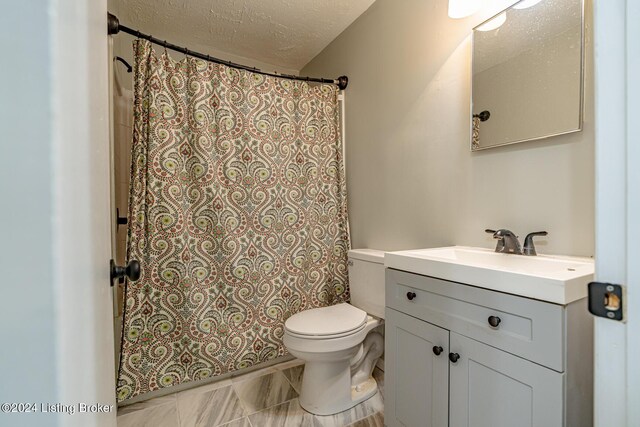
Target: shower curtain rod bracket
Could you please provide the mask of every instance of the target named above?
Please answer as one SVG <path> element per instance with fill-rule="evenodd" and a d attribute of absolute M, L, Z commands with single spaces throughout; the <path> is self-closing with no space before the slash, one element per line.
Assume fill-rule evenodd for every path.
<path fill-rule="evenodd" d="M 142 33 L 138 30 L 132 29 L 120 24 L 118 18 L 114 15 L 108 12 L 107 23 L 107 31 L 108 35 L 113 35 L 124 32 L 139 38 L 145 39 L 157 45 L 194 57 L 208 61 L 229 66 L 230 67 L 254 72 L 259 74 L 288 79 L 293 80 L 333 84 L 337 85 L 340 90 L 345 90 L 348 84 L 348 80 L 347 76 L 341 76 L 336 79 L 318 78 L 306 77 L 268 72 L 255 68 L 212 57 L 208 55 L 192 51 L 185 47 L 181 47 L 156 38 L 150 35 Z"/>
<path fill-rule="evenodd" d="M 108 35 L 111 35 L 118 34 L 120 30 L 119 27 L 119 22 L 118 18 L 114 15 L 110 13 L 108 13 L 107 25 L 108 27 Z"/>
<path fill-rule="evenodd" d="M 348 77 L 344 75 L 339 77 L 338 76 L 337 83 L 338 87 L 340 90 L 344 90 L 347 88 L 348 84 Z"/>

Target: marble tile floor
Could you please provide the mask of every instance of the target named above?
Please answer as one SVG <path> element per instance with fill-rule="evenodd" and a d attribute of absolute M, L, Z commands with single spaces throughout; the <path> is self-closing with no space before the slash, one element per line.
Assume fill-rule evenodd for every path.
<path fill-rule="evenodd" d="M 207 385 L 123 407 L 118 410 L 117 427 L 297 427 L 384 427 L 383 409 L 384 405 L 384 373 L 377 368 L 374 372 L 379 388 L 379 393 L 366 401 L 345 412 L 330 416 L 316 416 L 303 410 L 299 404 L 298 398 L 304 367 L 299 359 L 277 365 Z"/>

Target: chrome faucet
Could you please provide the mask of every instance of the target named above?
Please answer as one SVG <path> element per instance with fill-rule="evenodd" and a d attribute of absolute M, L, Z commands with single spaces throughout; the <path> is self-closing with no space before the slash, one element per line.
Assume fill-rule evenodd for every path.
<path fill-rule="evenodd" d="M 521 249 L 518 237 L 512 231 L 505 229 L 494 230 L 486 229 L 485 232 L 492 234 L 497 241 L 495 252 L 511 254 L 534 256 L 537 255 L 534 244 L 533 239 L 534 236 L 545 236 L 548 234 L 546 231 L 534 232 L 528 234 L 525 239 L 523 249 Z"/>
<path fill-rule="evenodd" d="M 495 252 L 517 254 L 522 256 L 522 252 L 518 238 L 512 231 L 506 229 L 492 230 L 488 229 L 484 231 L 492 234 L 494 239 L 498 240 L 497 241 Z"/>

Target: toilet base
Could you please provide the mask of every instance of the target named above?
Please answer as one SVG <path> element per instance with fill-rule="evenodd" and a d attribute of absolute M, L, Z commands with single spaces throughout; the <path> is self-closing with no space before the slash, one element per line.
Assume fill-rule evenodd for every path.
<path fill-rule="evenodd" d="M 354 334 L 328 339 L 305 338 L 290 334 L 285 330 L 284 343 L 290 353 L 306 362 L 299 397 L 299 402 L 302 408 L 315 415 L 332 415 L 345 411 L 370 398 L 377 392 L 377 384 L 372 375 L 376 360 L 381 356 L 384 346 L 382 335 L 371 331 L 380 324 L 379 320 L 368 315 L 366 326 Z"/>
<path fill-rule="evenodd" d="M 301 407 L 312 414 L 324 416 L 343 412 L 374 396 L 378 390 L 376 380 L 372 377 L 355 386 L 351 386 L 351 372 L 348 360 L 333 363 L 313 362 L 306 362 L 299 399 Z"/>
<path fill-rule="evenodd" d="M 363 383 L 356 386 L 351 386 L 351 399 L 353 404 L 352 407 L 367 400 L 372 397 L 378 392 L 378 388 L 376 380 L 372 377 Z"/>

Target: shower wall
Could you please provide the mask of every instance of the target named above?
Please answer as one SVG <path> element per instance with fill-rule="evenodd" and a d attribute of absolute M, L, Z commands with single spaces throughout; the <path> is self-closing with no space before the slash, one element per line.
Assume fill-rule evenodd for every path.
<path fill-rule="evenodd" d="M 115 62 L 114 69 L 113 110 L 114 142 L 114 199 L 115 205 L 113 209 L 118 209 L 120 217 L 127 217 L 128 205 L 130 174 L 132 136 L 133 128 L 133 92 L 125 87 L 129 86 L 124 82 L 131 79 L 123 65 Z M 115 296 L 116 300 L 114 307 L 114 333 L 116 356 L 116 367 L 118 366 L 121 335 L 122 331 L 122 318 L 124 299 L 124 289 L 122 284 L 117 284 Z M 117 265 L 125 265 L 126 251 L 127 225 L 118 225 L 116 235 L 115 260 Z"/>
<path fill-rule="evenodd" d="M 114 139 L 115 195 L 116 208 L 118 209 L 121 217 L 126 217 L 128 210 L 129 184 L 130 180 L 131 149 L 133 126 L 133 92 L 124 88 L 116 71 L 116 87 L 114 91 Z M 125 260 L 127 228 L 125 224 L 118 227 L 117 233 L 116 260 L 119 265 L 123 265 Z"/>

